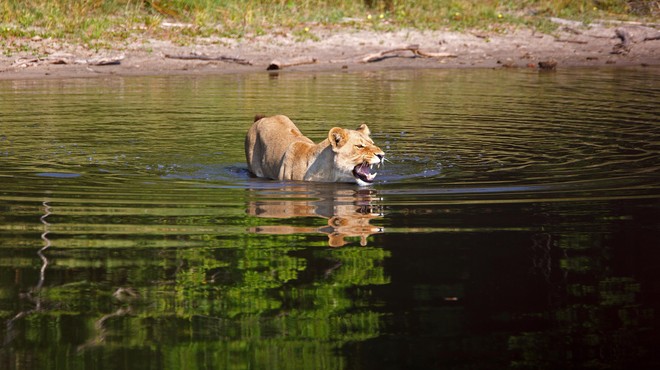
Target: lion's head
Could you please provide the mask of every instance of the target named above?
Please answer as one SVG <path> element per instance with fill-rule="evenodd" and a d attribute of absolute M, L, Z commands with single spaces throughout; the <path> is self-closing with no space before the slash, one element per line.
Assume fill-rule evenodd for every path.
<path fill-rule="evenodd" d="M 385 153 L 378 147 L 374 143 L 370 136 L 370 131 L 366 124 L 362 124 L 355 130 L 345 129 L 337 127 L 332 128 L 328 134 L 328 139 L 335 155 L 334 160 L 335 167 L 343 181 L 350 181 L 352 178 L 359 185 L 363 186 L 372 183 L 377 173 L 372 171 L 374 165 L 380 166 L 383 162 Z"/>

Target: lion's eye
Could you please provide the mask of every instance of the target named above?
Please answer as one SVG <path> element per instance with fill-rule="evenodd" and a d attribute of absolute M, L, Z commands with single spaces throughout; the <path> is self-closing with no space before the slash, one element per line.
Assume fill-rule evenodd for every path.
<path fill-rule="evenodd" d="M 356 144 L 358 145 L 354 145 L 359 149 L 364 149 L 365 147 L 365 145 L 361 144 Z"/>

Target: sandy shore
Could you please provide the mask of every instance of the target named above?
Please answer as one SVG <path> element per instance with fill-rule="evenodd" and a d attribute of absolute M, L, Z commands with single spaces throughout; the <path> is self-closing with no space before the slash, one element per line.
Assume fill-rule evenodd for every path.
<path fill-rule="evenodd" d="M 314 30 L 313 36 L 302 39 L 287 32 L 237 39 L 213 37 L 195 39 L 191 44 L 181 46 L 168 41 L 134 37 L 129 41 L 101 50 L 91 50 L 85 47 L 56 40 L 35 38 L 8 40 L 16 50 L 30 50 L 24 52 L 4 53 L 0 58 L 0 79 L 23 79 L 145 75 L 246 73 L 265 71 L 273 62 L 283 70 L 298 71 L 365 70 L 400 68 L 539 68 L 539 63 L 557 64 L 555 68 L 613 66 L 660 66 L 660 32 L 655 25 L 645 25 L 633 23 L 595 23 L 587 27 L 572 21 L 554 20 L 560 23 L 559 31 L 552 35 L 539 33 L 526 29 L 510 29 L 507 33 L 401 30 L 394 32 L 378 32 L 369 30 L 331 29 Z M 418 49 L 393 51 L 378 58 L 376 54 L 417 44 Z M 371 56 L 373 60 L 365 62 Z"/>

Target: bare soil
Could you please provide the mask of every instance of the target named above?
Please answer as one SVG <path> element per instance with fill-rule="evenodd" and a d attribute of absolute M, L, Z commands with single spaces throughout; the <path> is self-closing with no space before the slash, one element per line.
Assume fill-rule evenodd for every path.
<path fill-rule="evenodd" d="M 197 38 L 189 45 L 178 45 L 170 41 L 134 36 L 127 42 L 116 43 L 103 50 L 94 50 L 59 40 L 35 38 L 8 40 L 15 50 L 27 51 L 0 54 L 0 79 L 26 79 L 145 75 L 248 73 L 268 70 L 276 66 L 283 70 L 300 71 L 364 70 L 406 68 L 549 68 L 616 66 L 660 66 L 660 32 L 657 24 L 623 23 L 595 23 L 589 26 L 566 20 L 556 19 L 561 28 L 552 35 L 545 34 L 522 28 L 512 28 L 506 32 L 466 31 L 468 32 L 404 30 L 385 32 L 339 28 L 314 30 L 310 37 L 297 36 L 285 31 L 266 35 L 236 39 L 216 37 Z M 417 45 L 411 50 L 387 51 L 410 46 Z"/>

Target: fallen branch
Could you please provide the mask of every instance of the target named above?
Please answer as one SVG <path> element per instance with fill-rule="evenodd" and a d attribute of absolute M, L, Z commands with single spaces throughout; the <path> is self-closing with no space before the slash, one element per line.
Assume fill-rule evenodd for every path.
<path fill-rule="evenodd" d="M 270 63 L 266 69 L 269 70 L 278 70 L 289 67 L 302 65 L 313 64 L 317 63 L 317 59 L 316 58 L 312 58 L 310 59 L 309 59 L 287 63 L 283 63 L 279 61 L 275 60 L 274 60 Z"/>
<path fill-rule="evenodd" d="M 551 60 L 544 61 L 540 61 L 538 62 L 538 66 L 540 70 L 544 70 L 548 71 L 551 70 L 555 70 L 557 66 L 557 61 L 553 60 L 555 59 L 549 59 Z"/>
<path fill-rule="evenodd" d="M 71 63 L 70 60 L 69 60 L 62 58 L 48 58 L 47 61 L 48 64 L 61 65 L 65 64 L 69 64 Z"/>
<path fill-rule="evenodd" d="M 555 42 L 573 43 L 578 44 L 588 44 L 588 41 L 579 40 L 565 39 L 555 39 Z"/>
<path fill-rule="evenodd" d="M 396 55 L 388 56 L 388 54 L 392 54 L 404 51 L 409 51 L 413 53 L 413 57 L 439 58 L 452 57 L 457 57 L 457 55 L 449 53 L 436 53 L 426 52 L 419 49 L 419 45 L 415 44 L 404 47 L 387 50 L 377 53 L 367 55 L 360 60 L 361 63 L 366 63 L 377 62 L 390 57 L 396 57 Z"/>
<path fill-rule="evenodd" d="M 387 54 L 390 54 L 402 51 L 407 51 L 409 50 L 414 52 L 412 49 L 408 48 L 398 48 L 394 49 L 388 50 L 373 54 L 370 54 L 362 58 L 361 61 L 363 63 L 367 63 L 380 61 L 386 58 L 387 58 Z M 395 56 L 391 56 L 389 57 L 393 57 Z"/>
<path fill-rule="evenodd" d="M 164 57 L 172 59 L 191 60 L 217 61 L 229 62 L 244 65 L 253 65 L 250 61 L 240 58 L 231 57 L 223 56 L 210 56 L 198 54 L 181 55 L 165 54 Z"/>
<path fill-rule="evenodd" d="M 12 67 L 16 67 L 20 68 L 33 66 L 42 61 L 42 59 L 38 58 L 32 58 L 28 59 L 24 58 L 18 58 L 20 59 L 16 59 L 12 64 Z"/>
<path fill-rule="evenodd" d="M 643 41 L 660 40 L 660 33 L 658 34 L 657 34 L 653 36 L 649 36 L 645 37 Z"/>
<path fill-rule="evenodd" d="M 617 43 L 613 48 L 610 54 L 628 54 L 630 51 L 632 38 L 630 34 L 625 29 L 621 28 L 616 28 L 615 33 L 617 38 L 621 39 L 621 43 Z"/>
<path fill-rule="evenodd" d="M 598 24 L 598 23 L 602 24 L 609 23 L 607 24 L 624 25 L 639 26 L 652 28 L 656 28 L 660 26 L 660 23 L 645 22 L 633 21 L 608 20 L 598 20 L 594 22 L 594 24 Z"/>
<path fill-rule="evenodd" d="M 581 35 L 582 33 L 582 32 L 573 28 L 568 26 L 564 26 L 562 29 L 563 31 L 574 34 L 575 35 Z"/>
<path fill-rule="evenodd" d="M 448 53 L 437 53 L 427 52 L 420 50 L 415 51 L 415 55 L 428 58 L 444 58 L 449 57 L 453 58 L 458 56 L 456 54 Z"/>
<path fill-rule="evenodd" d="M 124 58 L 124 55 L 113 57 L 103 57 L 88 59 L 86 64 L 96 66 L 119 65 Z M 52 62 L 52 64 L 63 64 L 60 59 L 59 59 Z"/>
<path fill-rule="evenodd" d="M 74 59 L 70 57 L 52 56 L 44 58 L 35 58 L 25 59 L 21 58 L 16 60 L 13 64 L 13 66 L 22 67 L 29 67 L 41 64 L 63 65 L 68 64 L 80 64 L 94 66 L 119 65 L 124 58 L 124 54 L 119 56 L 107 57 L 98 57 L 90 59 Z"/>

